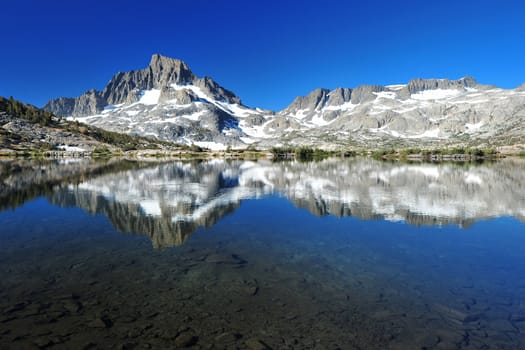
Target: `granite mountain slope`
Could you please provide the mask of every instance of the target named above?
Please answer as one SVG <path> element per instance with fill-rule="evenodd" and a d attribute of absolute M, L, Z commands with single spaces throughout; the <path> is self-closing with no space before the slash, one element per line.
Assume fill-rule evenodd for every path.
<path fill-rule="evenodd" d="M 297 97 L 288 107 L 277 113 L 243 105 L 240 98 L 208 77 L 198 78 L 183 61 L 154 54 L 149 65 L 144 69 L 116 74 L 102 91 L 91 90 L 76 98 L 61 98 L 49 101 L 43 109 L 109 130 L 155 137 L 164 140 L 220 148 L 228 146 L 241 147 L 254 144 L 260 147 L 269 147 L 277 145 L 313 145 L 328 148 L 346 147 L 350 145 L 366 147 L 409 146 L 439 146 L 460 144 L 477 145 L 496 145 L 525 143 L 525 91 L 523 86 L 510 90 L 480 84 L 470 77 L 457 80 L 441 79 L 415 79 L 403 85 L 365 85 L 355 88 L 317 89 L 305 96 Z"/>
<path fill-rule="evenodd" d="M 71 152 L 77 154 L 98 150 L 135 149 L 153 149 L 163 148 L 170 145 L 151 138 L 138 137 L 112 132 L 91 126 L 79 124 L 59 118 L 52 114 L 36 107 L 16 100 L 11 97 L 7 99 L 0 95 L 0 153 L 11 154 L 18 152 L 23 153 L 34 151 L 44 151 L 48 152 L 61 151 Z"/>

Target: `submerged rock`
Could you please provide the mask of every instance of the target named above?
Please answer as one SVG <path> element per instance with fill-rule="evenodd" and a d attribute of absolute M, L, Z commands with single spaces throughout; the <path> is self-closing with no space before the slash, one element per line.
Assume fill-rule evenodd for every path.
<path fill-rule="evenodd" d="M 255 338 L 249 338 L 245 343 L 246 346 L 251 350 L 270 350 L 271 348 L 263 342 Z"/>
<path fill-rule="evenodd" d="M 198 338 L 192 331 L 188 330 L 181 333 L 175 338 L 174 343 L 177 347 L 189 347 L 197 343 L 198 339 Z"/>

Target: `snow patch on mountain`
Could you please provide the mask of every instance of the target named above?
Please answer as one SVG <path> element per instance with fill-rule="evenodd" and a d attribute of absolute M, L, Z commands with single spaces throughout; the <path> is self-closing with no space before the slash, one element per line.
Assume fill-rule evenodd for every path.
<path fill-rule="evenodd" d="M 199 142 L 194 142 L 195 145 L 213 150 L 226 150 L 227 148 L 228 147 L 224 144 L 215 142 L 210 142 L 203 141 Z"/>
<path fill-rule="evenodd" d="M 373 94 L 377 96 L 378 99 L 382 98 L 387 99 L 396 99 L 397 96 L 395 92 L 391 91 L 383 91 L 381 92 L 373 92 Z"/>
<path fill-rule="evenodd" d="M 481 128 L 485 123 L 484 121 L 481 121 L 477 123 L 466 123 L 465 126 L 467 130 L 466 132 L 468 133 L 472 133 L 475 132 Z"/>
<path fill-rule="evenodd" d="M 159 90 L 161 89 L 152 89 L 150 90 L 145 90 L 141 91 L 140 96 L 138 103 L 146 105 L 155 105 L 158 103 L 161 91 Z"/>
<path fill-rule="evenodd" d="M 460 96 L 461 92 L 457 90 L 452 90 L 436 89 L 434 90 L 427 90 L 416 93 L 411 95 L 412 99 L 425 101 L 428 100 L 437 100 Z"/>

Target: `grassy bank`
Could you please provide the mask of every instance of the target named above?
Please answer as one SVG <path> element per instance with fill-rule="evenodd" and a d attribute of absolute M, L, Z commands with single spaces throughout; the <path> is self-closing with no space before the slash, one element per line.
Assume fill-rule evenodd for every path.
<path fill-rule="evenodd" d="M 443 160 L 467 160 L 490 159 L 497 158 L 503 156 L 495 148 L 472 148 L 454 147 L 452 148 L 445 148 L 425 149 L 413 148 L 397 150 L 395 149 L 383 149 L 370 152 L 371 156 L 377 159 L 416 159 L 436 161 Z"/>
<path fill-rule="evenodd" d="M 355 156 L 357 152 L 348 150 L 344 151 L 341 150 L 337 151 L 329 151 L 321 149 L 304 146 L 298 147 L 274 147 L 270 149 L 270 153 L 272 154 L 272 158 L 278 160 L 295 159 L 299 161 L 312 161 L 325 159 L 329 157 L 333 157 L 340 156 L 344 157 Z"/>

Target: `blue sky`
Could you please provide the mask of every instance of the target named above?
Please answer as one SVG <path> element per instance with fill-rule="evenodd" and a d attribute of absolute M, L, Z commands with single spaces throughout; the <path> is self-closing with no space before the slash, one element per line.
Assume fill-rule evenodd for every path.
<path fill-rule="evenodd" d="M 516 0 L 448 0 L 346 1 L 226 0 L 120 1 L 19 0 L 3 3 L 0 25 L 3 49 L 0 55 L 0 96 L 10 96 L 40 106 L 53 97 L 76 96 L 91 88 L 102 89 L 115 72 L 146 67 L 153 52 L 184 60 L 198 76 L 207 75 L 234 92 L 248 105 L 278 110 L 286 106 L 298 95 L 303 95 L 316 88 L 354 87 L 363 84 L 388 84 L 403 83 L 415 77 L 458 78 L 469 74 L 483 83 L 512 88 L 525 82 L 525 2 Z"/>

